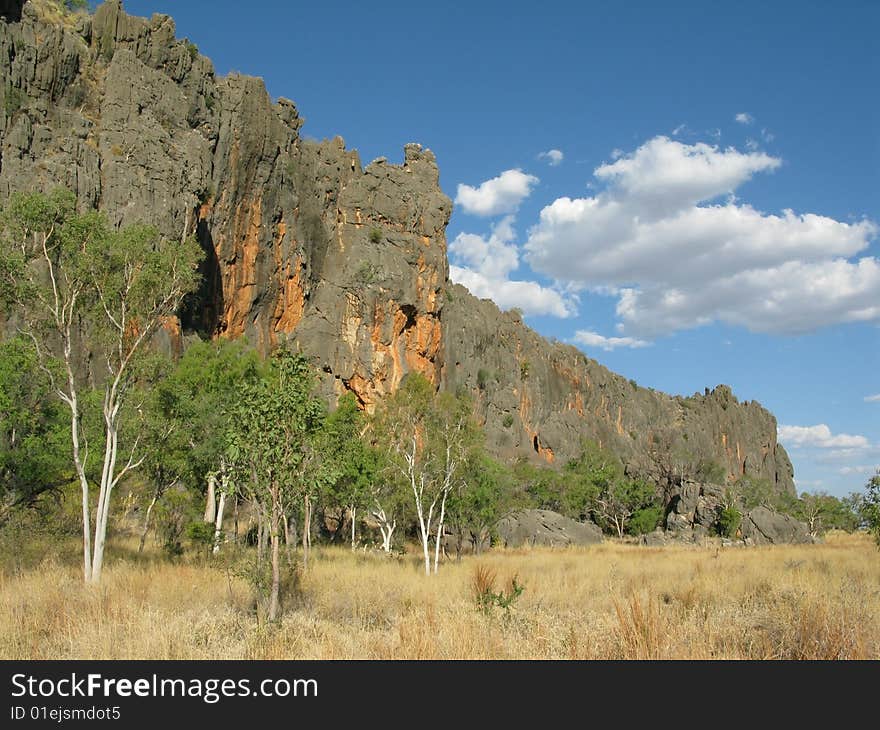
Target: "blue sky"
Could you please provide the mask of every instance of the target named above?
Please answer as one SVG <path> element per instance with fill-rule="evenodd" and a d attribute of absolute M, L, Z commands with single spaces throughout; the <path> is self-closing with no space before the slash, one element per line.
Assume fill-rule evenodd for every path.
<path fill-rule="evenodd" d="M 742 400 L 758 400 L 777 415 L 801 488 L 843 494 L 861 487 L 880 462 L 880 396 L 880 306 L 880 104 L 878 100 L 880 4 L 874 2 L 672 3 L 476 2 L 463 6 L 394 2 L 301 4 L 253 1 L 204 3 L 128 0 L 126 9 L 137 15 L 167 12 L 223 75 L 232 70 L 263 77 L 271 94 L 294 99 L 306 121 L 302 133 L 319 139 L 339 135 L 368 162 L 380 155 L 399 162 L 405 142 L 419 141 L 437 154 L 443 189 L 457 202 L 448 233 L 454 277 L 505 307 L 520 306 L 529 324 L 544 335 L 577 345 L 610 368 L 649 387 L 687 395 L 726 382 Z"/>

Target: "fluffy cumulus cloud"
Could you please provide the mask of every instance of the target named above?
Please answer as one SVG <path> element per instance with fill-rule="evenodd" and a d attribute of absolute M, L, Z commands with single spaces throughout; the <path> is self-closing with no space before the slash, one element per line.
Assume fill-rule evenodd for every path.
<path fill-rule="evenodd" d="M 735 121 L 740 124 L 746 125 L 750 125 L 755 121 L 752 115 L 746 112 L 740 112 L 735 115 Z"/>
<path fill-rule="evenodd" d="M 869 220 L 850 224 L 812 213 L 798 214 L 788 209 L 777 215 L 764 213 L 734 199 L 736 189 L 755 175 L 775 171 L 782 161 L 758 150 L 744 151 L 699 143 L 686 144 L 661 136 L 648 141 L 634 152 L 596 168 L 594 176 L 604 189 L 593 197 L 557 199 L 543 209 L 525 244 L 525 258 L 534 270 L 570 286 L 616 294 L 620 334 L 635 338 L 648 338 L 717 321 L 743 326 L 755 332 L 798 333 L 841 322 L 880 320 L 880 261 L 873 257 L 852 258 L 867 247 L 878 229 Z"/>
<path fill-rule="evenodd" d="M 547 161 L 550 166 L 557 166 L 561 164 L 564 158 L 564 155 L 562 151 L 557 149 L 551 149 L 547 151 L 539 154 L 539 159 L 543 159 Z"/>
<path fill-rule="evenodd" d="M 880 403 L 880 394 L 872 394 L 874 395 L 865 396 L 864 400 L 865 402 L 874 403 Z"/>
<path fill-rule="evenodd" d="M 794 448 L 807 447 L 826 449 L 856 450 L 867 449 L 871 448 L 871 443 L 864 435 L 834 434 L 827 424 L 819 424 L 812 426 L 801 426 L 779 425 L 777 431 L 778 438 L 785 446 Z"/>
<path fill-rule="evenodd" d="M 578 330 L 575 334 L 574 341 L 589 347 L 600 348 L 607 351 L 613 350 L 619 348 L 641 348 L 649 345 L 649 342 L 630 337 L 608 337 L 592 331 L 584 330 Z"/>
<path fill-rule="evenodd" d="M 534 186 L 540 181 L 537 177 L 525 173 L 518 169 L 511 169 L 503 172 L 498 176 L 483 182 L 477 187 L 464 184 L 458 184 L 455 203 L 466 212 L 473 215 L 489 217 L 515 212 L 522 201 L 530 195 Z"/>
<path fill-rule="evenodd" d="M 511 280 L 510 276 L 519 266 L 519 250 L 515 242 L 516 235 L 513 216 L 506 216 L 493 225 L 489 236 L 484 236 L 468 233 L 460 233 L 448 246 L 453 263 L 450 267 L 450 278 L 455 282 L 463 285 L 478 297 L 492 299 L 501 309 L 519 308 L 527 315 L 550 315 L 563 318 L 575 315 L 575 306 L 571 299 L 553 288 L 543 286 L 536 281 Z"/>

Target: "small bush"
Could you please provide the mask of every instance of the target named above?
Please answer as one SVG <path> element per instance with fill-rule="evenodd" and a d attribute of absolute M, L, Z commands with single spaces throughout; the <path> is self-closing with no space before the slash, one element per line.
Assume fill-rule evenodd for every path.
<path fill-rule="evenodd" d="M 362 261 L 355 273 L 356 280 L 362 284 L 371 284 L 377 282 L 379 275 L 379 270 L 375 265 L 367 261 Z"/>
<path fill-rule="evenodd" d="M 520 375 L 523 380 L 527 379 L 529 375 L 530 369 L 530 365 L 529 361 L 525 360 L 520 364 Z"/>
<path fill-rule="evenodd" d="M 477 379 L 478 386 L 481 391 L 485 391 L 489 381 L 491 377 L 491 373 L 487 370 L 482 368 L 478 370 Z"/>
<path fill-rule="evenodd" d="M 517 574 L 512 575 L 505 590 L 495 592 L 496 574 L 491 568 L 484 565 L 476 565 L 472 580 L 472 590 L 477 610 L 487 616 L 491 615 L 496 607 L 503 610 L 505 618 L 509 618 L 510 612 L 514 604 L 526 588 L 517 582 Z"/>
<path fill-rule="evenodd" d="M 213 541 L 214 533 L 214 525 L 203 521 L 194 521 L 187 526 L 186 531 L 186 536 L 196 551 L 203 550 L 207 553 L 210 551 Z"/>
<path fill-rule="evenodd" d="M 733 506 L 729 506 L 722 509 L 718 517 L 717 525 L 719 534 L 724 537 L 733 538 L 737 533 L 742 521 L 742 514 L 739 509 Z"/>
<path fill-rule="evenodd" d="M 664 511 L 662 507 L 658 505 L 652 505 L 635 511 L 629 522 L 628 531 L 633 535 L 640 535 L 650 533 L 658 527 L 663 517 Z"/>
<path fill-rule="evenodd" d="M 373 227 L 369 233 L 369 239 L 371 243 L 377 244 L 381 242 L 383 238 L 383 234 L 381 228 L 377 227 Z"/>
<path fill-rule="evenodd" d="M 514 417 L 510 414 L 506 414 L 502 420 L 502 424 L 505 428 L 509 428 L 513 425 L 514 421 Z"/>
<path fill-rule="evenodd" d="M 199 50 L 197 45 L 188 40 L 185 41 L 187 51 L 192 61 L 196 61 L 199 55 Z"/>

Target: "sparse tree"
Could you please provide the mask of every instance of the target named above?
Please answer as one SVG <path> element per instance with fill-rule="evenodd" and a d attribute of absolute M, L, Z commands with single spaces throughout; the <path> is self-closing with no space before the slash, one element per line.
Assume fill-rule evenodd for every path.
<path fill-rule="evenodd" d="M 2 215 L 3 234 L 0 249 L 0 277 L 19 332 L 33 343 L 39 366 L 70 413 L 72 458 L 82 494 L 83 558 L 85 580 L 100 582 L 112 492 L 122 479 L 143 461 L 138 434 L 120 459 L 120 430 L 124 412 L 136 378 L 138 361 L 160 325 L 178 309 L 184 296 L 195 288 L 201 251 L 195 240 L 168 241 L 150 226 L 136 225 L 112 232 L 100 213 L 74 214 L 74 195 L 64 190 L 49 194 L 18 194 L 12 197 Z M 81 371 L 89 353 L 99 365 L 93 375 L 102 385 L 103 448 L 92 542 L 90 531 L 90 485 L 87 473 L 88 447 L 82 431 Z M 60 378 L 52 365 L 56 360 L 61 362 Z M 81 339 L 84 331 L 89 333 L 88 348 Z"/>
<path fill-rule="evenodd" d="M 421 374 L 413 373 L 407 377 L 397 392 L 387 399 L 377 421 L 380 440 L 387 444 L 389 462 L 406 484 L 413 498 L 424 561 L 426 576 L 431 574 L 430 537 L 435 534 L 433 573 L 438 571 L 448 497 L 457 484 L 469 450 L 473 446 L 474 430 L 472 414 L 469 402 L 446 393 L 435 396 L 433 386 Z"/>
<path fill-rule="evenodd" d="M 323 403 L 313 394 L 314 372 L 304 357 L 281 350 L 274 353 L 267 377 L 243 387 L 229 423 L 229 458 L 237 479 L 244 485 L 261 513 L 268 518 L 268 531 L 271 550 L 271 581 L 268 604 L 268 619 L 273 622 L 279 618 L 281 609 L 281 541 L 283 527 L 293 500 L 301 494 L 308 439 L 320 428 L 324 413 Z"/>

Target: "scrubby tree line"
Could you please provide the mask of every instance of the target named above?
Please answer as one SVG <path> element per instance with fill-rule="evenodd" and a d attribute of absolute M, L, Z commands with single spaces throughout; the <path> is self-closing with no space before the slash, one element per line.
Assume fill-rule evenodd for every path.
<path fill-rule="evenodd" d="M 282 349 L 263 359 L 243 341 L 192 342 L 177 359 L 159 353 L 154 336 L 197 287 L 201 249 L 192 238 L 168 239 L 148 225 L 115 229 L 96 211 L 77 212 L 70 192 L 11 197 L 1 215 L 0 272 L 3 338 L 0 344 L 0 525 L 24 509 L 50 511 L 58 499 L 78 502 L 85 580 L 99 582 L 114 509 L 137 518 L 140 552 L 152 534 L 170 556 L 180 554 L 186 540 L 215 555 L 228 543 L 255 545 L 257 567 L 266 571 L 269 618 L 279 615 L 283 568 L 295 558 L 307 567 L 313 540 L 376 546 L 388 554 L 409 538 L 418 543 L 426 574 L 436 573 L 445 554 L 480 551 L 493 542 L 495 524 L 510 511 L 529 507 L 551 509 L 578 520 L 591 520 L 616 537 L 646 533 L 663 523 L 665 502 L 663 486 L 629 475 L 619 459 L 586 441 L 579 456 L 558 469 L 525 461 L 505 465 L 489 456 L 469 395 L 440 392 L 415 372 L 371 414 L 364 413 L 351 392 L 340 396 L 331 411 L 317 391 L 317 371 L 305 357 Z M 843 500 L 824 494 L 787 498 L 759 480 L 744 480 L 732 486 L 728 517 L 733 524 L 740 510 L 763 504 L 802 518 L 815 534 L 830 528 L 876 527 L 880 521 L 880 484 L 875 476 L 864 493 Z M 694 469 L 669 461 L 668 478 Z M 701 464 L 692 477 L 711 473 L 711 465 Z M 657 448 L 658 460 L 675 452 Z"/>

